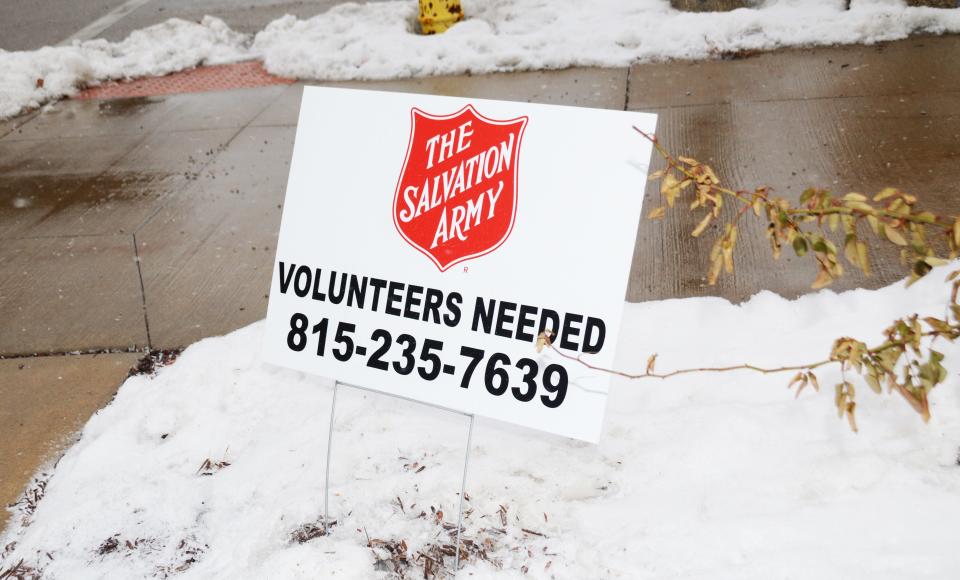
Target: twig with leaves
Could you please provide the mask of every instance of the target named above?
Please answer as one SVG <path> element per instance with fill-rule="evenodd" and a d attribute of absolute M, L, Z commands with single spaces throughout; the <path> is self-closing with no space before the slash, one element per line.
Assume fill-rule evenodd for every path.
<path fill-rule="evenodd" d="M 867 275 L 871 274 L 868 246 L 860 234 L 864 221 L 879 239 L 901 247 L 901 259 L 910 266 L 909 285 L 957 255 L 960 244 L 960 218 L 940 216 L 917 208 L 917 196 L 889 187 L 870 198 L 854 191 L 839 197 L 824 189 L 806 189 L 796 205 L 772 194 L 770 187 L 758 187 L 752 191 L 734 190 L 723 186 L 712 168 L 694 159 L 670 154 L 655 137 L 635 128 L 665 160 L 668 166 L 650 175 L 651 180 L 660 180 L 660 193 L 665 203 L 648 213 L 648 219 L 661 219 L 682 200 L 691 211 L 703 212 L 691 235 L 699 238 L 715 220 L 719 220 L 726 199 L 739 205 L 733 219 L 726 223 L 711 249 L 707 283 L 714 285 L 722 273 L 733 273 L 740 217 L 749 214 L 768 221 L 766 232 L 774 258 L 779 259 L 784 245 L 790 246 L 798 257 L 813 255 L 818 273 L 811 286 L 815 290 L 827 286 L 845 273 L 837 249 L 828 232 L 843 230 L 844 259 Z M 942 354 L 931 347 L 937 338 L 952 342 L 960 336 L 960 270 L 947 277 L 952 284 L 948 314 L 943 318 L 913 316 L 897 319 L 884 332 L 886 340 L 873 348 L 850 336 L 836 339 L 827 358 L 800 364 L 768 368 L 751 364 L 688 368 L 659 373 L 655 371 L 656 353 L 648 359 L 645 373 L 633 374 L 597 366 L 580 356 L 562 352 L 553 343 L 554 332 L 547 330 L 538 337 L 537 351 L 547 348 L 586 367 L 631 379 L 665 379 L 686 374 L 747 370 L 766 374 L 795 372 L 787 387 L 796 389 L 797 396 L 808 386 L 819 392 L 820 385 L 814 369 L 838 363 L 842 378 L 835 388 L 835 402 L 840 418 L 846 417 L 852 430 L 857 432 L 855 386 L 847 378 L 847 370 L 855 371 L 875 393 L 882 393 L 882 385 L 900 394 L 926 422 L 930 417 L 929 392 L 947 378 Z M 947 252 L 939 253 L 930 241 L 932 235 L 942 240 Z"/>
<path fill-rule="evenodd" d="M 819 272 L 811 287 L 817 289 L 827 286 L 844 274 L 836 246 L 828 237 L 827 230 L 834 233 L 842 226 L 844 234 L 844 255 L 847 261 L 867 274 L 871 274 L 868 247 L 860 233 L 864 220 L 877 236 L 901 248 L 901 258 L 911 265 L 910 283 L 914 282 L 936 266 L 945 264 L 957 255 L 960 244 L 960 219 L 940 216 L 916 207 L 917 197 L 891 187 L 884 189 L 871 199 L 861 193 L 851 192 L 839 197 L 824 189 L 808 189 L 803 192 L 797 206 L 783 198 L 773 196 L 770 187 L 758 187 L 751 192 L 723 187 L 712 168 L 692 158 L 671 155 L 653 136 L 634 128 L 649 140 L 667 163 L 667 167 L 650 175 L 650 180 L 660 180 L 660 192 L 666 204 L 648 212 L 649 219 L 662 219 L 686 190 L 692 192 L 689 210 L 706 209 L 691 236 L 699 237 L 713 221 L 719 218 L 726 198 L 741 204 L 734 218 L 724 226 L 723 233 L 715 242 L 710 255 L 709 284 L 714 285 L 722 272 L 733 273 L 733 251 L 737 243 L 738 223 L 741 217 L 749 212 L 768 221 L 767 234 L 774 258 L 780 258 L 783 245 L 789 245 L 800 258 L 812 251 Z M 940 256 L 928 239 L 928 227 L 943 237 L 948 257 Z"/>

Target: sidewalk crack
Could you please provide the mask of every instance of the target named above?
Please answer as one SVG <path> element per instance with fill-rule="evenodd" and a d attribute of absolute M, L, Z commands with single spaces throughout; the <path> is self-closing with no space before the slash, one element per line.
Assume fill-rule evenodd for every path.
<path fill-rule="evenodd" d="M 632 70 L 632 65 L 627 67 L 626 77 L 625 90 L 623 110 L 626 111 L 628 110 L 630 91 L 631 76 Z"/>
<path fill-rule="evenodd" d="M 134 249 L 135 259 L 141 292 L 141 300 L 147 339 L 147 345 L 148 351 L 152 349 L 152 341 L 150 331 L 145 292 L 145 287 L 143 279 L 141 263 L 136 235 L 135 232 L 131 234 Z"/>

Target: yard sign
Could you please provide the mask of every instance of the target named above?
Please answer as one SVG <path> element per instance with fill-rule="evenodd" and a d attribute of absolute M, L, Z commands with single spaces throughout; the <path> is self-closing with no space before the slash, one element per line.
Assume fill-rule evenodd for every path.
<path fill-rule="evenodd" d="M 441 406 L 592 442 L 599 440 L 610 377 L 549 350 L 536 351 L 540 331 L 553 330 L 556 349 L 604 368 L 613 364 L 651 147 L 632 127 L 653 133 L 657 117 L 650 114 L 462 98 L 309 87 L 304 91 L 283 214 L 265 332 L 265 358 L 269 362 Z"/>

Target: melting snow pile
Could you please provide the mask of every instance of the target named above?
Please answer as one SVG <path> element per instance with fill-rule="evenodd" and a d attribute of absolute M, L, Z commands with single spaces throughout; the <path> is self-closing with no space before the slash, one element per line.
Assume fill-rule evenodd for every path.
<path fill-rule="evenodd" d="M 0 52 L 0 119 L 15 115 L 26 108 L 37 107 L 48 101 L 75 93 L 78 87 L 107 80 L 162 75 L 204 64 L 224 63 L 249 58 L 243 47 L 247 37 L 231 30 L 222 20 L 207 15 L 200 24 L 174 19 L 132 33 L 124 40 L 115 44 L 99 39 L 62 47 L 45 47 L 35 51 Z"/>
<path fill-rule="evenodd" d="M 288 15 L 274 21 L 253 38 L 232 31 L 218 18 L 206 17 L 198 24 L 175 19 L 131 34 L 125 41 L 114 43 L 98 40 L 29 52 L 0 52 L 0 119 L 75 92 L 78 86 L 109 80 L 164 74 L 200 65 L 263 58 L 270 73 L 308 79 L 384 79 L 428 75 L 561 68 L 572 66 L 623 66 L 640 61 L 711 58 L 731 51 L 772 49 L 786 46 L 867 43 L 904 38 L 911 33 L 960 33 L 960 11 L 905 6 L 903 0 L 853 0 L 848 12 L 844 0 L 766 0 L 759 9 L 742 9 L 724 13 L 686 13 L 673 10 L 666 0 L 551 0 L 463 0 L 467 20 L 441 35 L 426 37 L 415 34 L 417 5 L 413 0 L 340 5 L 305 21 Z"/>
<path fill-rule="evenodd" d="M 838 368 L 818 370 L 825 392 L 804 391 L 796 401 L 785 385 L 789 377 L 742 372 L 683 376 L 663 382 L 619 380 L 612 388 L 602 443 L 597 447 L 478 418 L 469 475 L 465 539 L 472 545 L 465 577 L 758 579 L 944 579 L 960 570 L 960 467 L 957 456 L 960 443 L 960 345 L 938 344 L 952 376 L 932 393 L 933 420 L 928 425 L 897 395 L 876 395 L 864 387 L 858 392 L 859 435 L 837 418 L 829 386 L 840 380 Z M 79 441 L 60 461 L 33 515 L 16 511 L 0 570 L 17 563 L 44 571 L 44 578 L 370 578 L 410 563 L 409 577 L 422 577 L 427 553 L 439 560 L 452 541 L 467 425 L 465 417 L 342 387 L 338 398 L 331 471 L 331 514 L 338 522 L 327 537 L 319 533 L 332 382 L 260 363 L 261 323 L 222 337 L 200 341 L 155 375 L 128 378 L 113 403 L 89 420 Z M 742 305 L 702 298 L 627 305 L 619 368 L 642 372 L 648 353 L 659 352 L 658 369 L 749 363 L 774 366 L 822 359 L 837 336 L 853 336 L 877 345 L 889 320 L 912 313 L 943 316 L 948 291 L 942 268 L 907 290 L 901 283 L 878 291 L 822 292 L 791 301 L 764 292 Z"/>

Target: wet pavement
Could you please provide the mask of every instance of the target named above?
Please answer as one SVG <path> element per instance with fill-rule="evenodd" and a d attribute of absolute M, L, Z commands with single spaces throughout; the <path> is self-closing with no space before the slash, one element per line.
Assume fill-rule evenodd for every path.
<path fill-rule="evenodd" d="M 631 70 L 630 108 L 660 112 L 658 136 L 669 149 L 712 164 L 723 181 L 741 190 L 768 184 L 776 194 L 796 200 L 806 187 L 820 187 L 843 193 L 854 191 L 872 194 L 890 185 L 916 194 L 924 208 L 946 216 L 960 213 L 954 169 L 960 159 L 960 69 L 952 65 L 960 56 L 960 37 L 922 37 L 870 47 L 842 47 L 784 51 L 731 61 L 634 66 Z M 738 302 L 765 288 L 791 298 L 806 292 L 816 272 L 812 259 L 794 259 L 790 251 L 774 263 L 764 232 L 767 223 L 750 221 L 738 238 L 736 273 L 709 288 L 703 278 L 713 237 L 708 233 L 695 240 L 688 235 L 699 221 L 691 212 L 676 211 L 664 221 L 641 223 L 628 299 L 642 301 L 670 297 L 718 295 Z M 833 290 L 882 287 L 906 275 L 896 250 L 869 237 L 874 275 L 868 278 L 851 268 Z M 654 207 L 656 190 L 648 186 L 645 207 Z"/>
<path fill-rule="evenodd" d="M 85 0 L 81 2 L 74 0 L 3 0 L 4 17 L 0 21 L 0 49 L 9 50 L 31 50 L 50 45 L 55 45 L 102 16 L 123 4 L 126 0 Z"/>
<path fill-rule="evenodd" d="M 135 355 L 111 354 L 31 357 L 32 353 L 97 353 L 183 346 L 263 318 L 302 84 L 237 91 L 100 101 L 67 101 L 0 125 L 0 357 L 0 411 L 12 409 L 38 427 L 19 434 L 16 420 L 0 420 L 0 473 L 9 474 L 0 487 L 0 501 L 5 501 L 84 419 L 54 420 L 74 394 L 90 404 L 70 407 L 87 416 L 116 388 Z M 918 194 L 926 208 L 951 215 L 960 212 L 952 173 L 960 155 L 960 70 L 949 65 L 960 58 L 960 37 L 923 37 L 878 46 L 792 50 L 727 61 L 635 65 L 629 69 L 586 69 L 366 83 L 338 83 L 347 86 L 620 109 L 653 110 L 661 115 L 658 135 L 667 148 L 713 164 L 724 182 L 742 189 L 769 184 L 784 196 L 796 196 L 809 185 L 870 192 L 891 184 Z M 764 288 L 792 297 L 806 292 L 813 277 L 812 263 L 772 262 L 761 222 L 741 234 L 736 273 L 713 288 L 703 282 L 711 237 L 690 238 L 696 217 L 677 209 L 661 222 L 641 222 L 627 300 L 636 301 L 705 295 L 741 300 Z M 878 247 L 871 279 L 850 274 L 835 289 L 888 285 L 905 274 L 894 254 Z M 656 186 L 637 183 L 648 208 L 655 206 Z M 71 383 L 53 383 L 51 377 L 73 372 Z M 32 397 L 49 384 L 68 387 Z"/>

